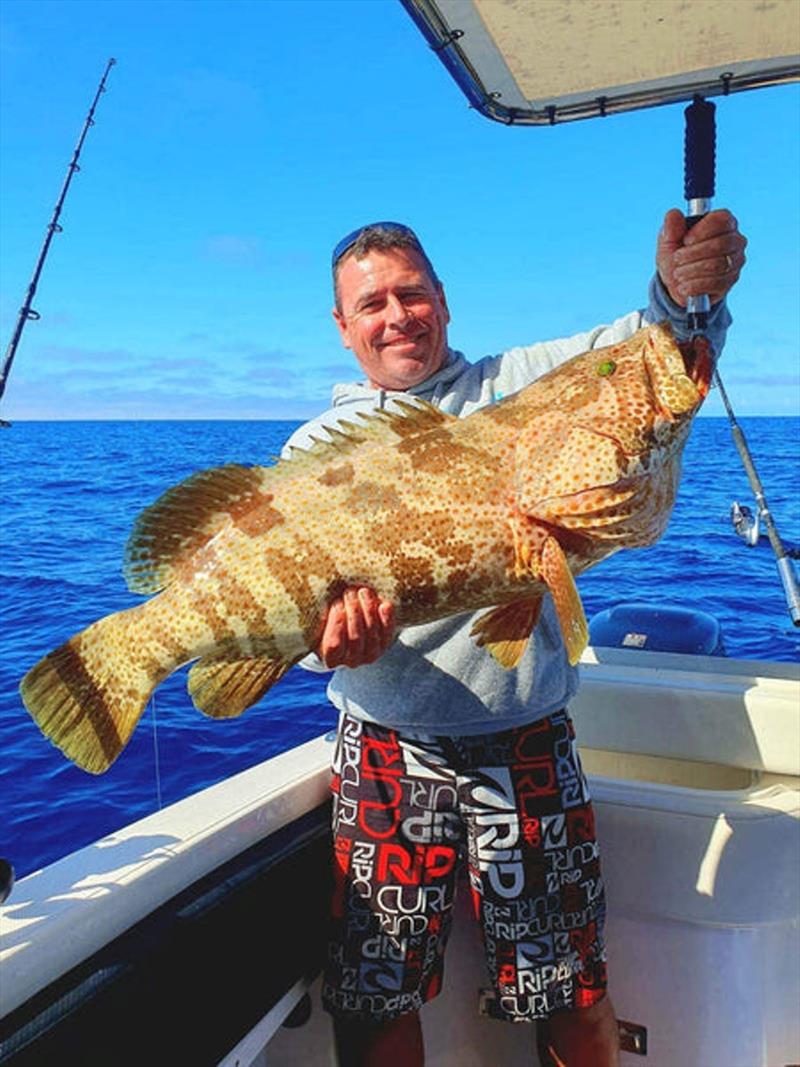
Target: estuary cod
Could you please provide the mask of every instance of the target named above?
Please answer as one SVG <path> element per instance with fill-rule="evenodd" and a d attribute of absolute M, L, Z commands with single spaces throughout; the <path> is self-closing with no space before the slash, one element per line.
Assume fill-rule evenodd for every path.
<path fill-rule="evenodd" d="M 675 498 L 683 446 L 693 418 L 708 390 L 713 361 L 703 338 L 678 346 L 666 324 L 642 329 L 625 342 L 582 354 L 556 368 L 517 394 L 460 420 L 413 398 L 328 432 L 331 437 L 270 467 L 226 466 L 198 473 L 167 492 L 139 517 L 127 545 L 124 572 L 129 588 L 152 599 L 98 621 L 40 661 L 21 682 L 23 701 L 43 732 L 82 768 L 97 774 L 107 769 L 127 742 L 155 686 L 190 660 L 189 691 L 197 708 L 215 718 L 235 717 L 260 698 L 288 669 L 318 644 L 328 603 L 350 585 L 366 584 L 394 603 L 399 627 L 489 607 L 472 629 L 476 643 L 510 670 L 517 664 L 538 618 L 543 594 L 551 592 L 570 661 L 575 664 L 587 642 L 587 626 L 573 577 L 621 548 L 650 545 L 663 533 Z"/>

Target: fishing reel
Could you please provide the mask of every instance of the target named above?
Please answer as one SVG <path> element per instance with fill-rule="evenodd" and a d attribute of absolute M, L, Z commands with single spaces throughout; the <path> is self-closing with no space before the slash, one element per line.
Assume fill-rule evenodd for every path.
<path fill-rule="evenodd" d="M 757 512 L 754 516 L 752 509 L 744 505 L 740 505 L 736 500 L 731 503 L 730 516 L 731 522 L 735 531 L 748 547 L 755 547 L 759 541 L 760 531 L 760 518 Z"/>

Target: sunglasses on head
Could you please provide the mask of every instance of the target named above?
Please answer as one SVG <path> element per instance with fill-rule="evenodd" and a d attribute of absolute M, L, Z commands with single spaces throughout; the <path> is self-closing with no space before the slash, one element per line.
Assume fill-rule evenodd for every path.
<path fill-rule="evenodd" d="M 332 252 L 332 267 L 334 267 L 343 256 L 357 241 L 363 232 L 369 229 L 378 228 L 396 232 L 412 238 L 415 244 L 419 246 L 419 242 L 413 230 L 404 224 L 388 221 L 381 221 L 364 225 L 348 234 L 337 243 Z"/>

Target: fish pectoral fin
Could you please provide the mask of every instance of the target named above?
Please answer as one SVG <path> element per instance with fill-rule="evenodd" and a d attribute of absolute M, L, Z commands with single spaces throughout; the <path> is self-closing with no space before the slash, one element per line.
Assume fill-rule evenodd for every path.
<path fill-rule="evenodd" d="M 630 478 L 619 482 L 615 487 L 601 487 L 584 491 L 569 497 L 556 497 L 539 501 L 535 506 L 535 519 L 571 530 L 585 531 L 589 534 L 602 536 L 605 529 L 616 527 L 628 522 L 640 512 L 652 493 L 651 484 L 643 479 L 637 480 Z"/>
<path fill-rule="evenodd" d="M 523 599 L 496 607 L 476 621 L 471 631 L 471 636 L 475 637 L 479 647 L 485 647 L 499 664 L 508 670 L 517 666 L 524 652 L 530 636 L 540 617 L 542 602 L 541 595 L 531 598 Z"/>
<path fill-rule="evenodd" d="M 191 668 L 188 675 L 188 690 L 194 704 L 205 715 L 217 719 L 237 717 L 261 698 L 271 686 L 278 682 L 296 661 L 273 660 L 262 657 L 244 657 L 239 653 L 224 652 L 206 656 L 196 662 Z"/>
<path fill-rule="evenodd" d="M 570 665 L 576 665 L 588 643 L 588 627 L 580 596 L 563 550 L 557 540 L 551 536 L 546 539 L 542 552 L 541 565 L 541 577 L 548 587 L 553 599 L 562 635 L 566 648 Z"/>

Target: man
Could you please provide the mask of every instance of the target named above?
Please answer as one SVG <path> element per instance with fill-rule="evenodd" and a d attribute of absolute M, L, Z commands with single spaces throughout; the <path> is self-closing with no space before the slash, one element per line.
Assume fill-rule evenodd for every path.
<path fill-rule="evenodd" d="M 393 607 L 364 587 L 349 589 L 328 608 L 316 666 L 336 669 L 328 693 L 341 715 L 333 782 L 337 882 L 333 905 L 333 932 L 323 990 L 325 1005 L 334 1015 L 339 1061 L 345 1067 L 414 1067 L 424 1059 L 418 1008 L 439 991 L 458 863 L 466 857 L 473 897 L 483 930 L 492 988 L 490 1014 L 514 1021 L 537 1021 L 541 1063 L 599 1067 L 618 1063 L 616 1020 L 606 989 L 603 925 L 605 909 L 592 810 L 566 707 L 577 687 L 577 673 L 568 663 L 550 597 L 518 668 L 506 672 L 468 637 L 474 618 L 462 615 L 393 633 Z M 334 250 L 335 321 L 344 345 L 353 351 L 367 382 L 335 388 L 333 408 L 296 433 L 289 443 L 302 448 L 325 427 L 385 405 L 398 393 L 421 397 L 451 414 L 464 415 L 515 391 L 579 352 L 624 340 L 645 323 L 669 319 L 678 337 L 688 335 L 685 307 L 688 296 L 705 293 L 713 300 L 707 332 L 719 353 L 730 319 L 723 300 L 743 269 L 745 241 L 728 211 L 712 212 L 689 231 L 679 210 L 671 210 L 660 233 L 649 307 L 575 337 L 521 348 L 471 364 L 447 346 L 449 312 L 443 287 L 415 234 L 400 223 L 376 223 L 349 234 Z M 571 865 L 571 880 L 551 882 L 555 856 Z"/>

